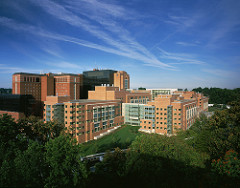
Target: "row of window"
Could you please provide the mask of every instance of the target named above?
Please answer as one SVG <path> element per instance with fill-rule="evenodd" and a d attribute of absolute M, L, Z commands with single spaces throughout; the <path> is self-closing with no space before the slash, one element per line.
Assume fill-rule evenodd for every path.
<path fill-rule="evenodd" d="M 166 124 L 166 122 L 155 122 L 158 124 Z M 153 122 L 148 122 L 148 124 L 151 124 Z M 174 123 L 174 125 L 177 125 L 177 123 Z M 181 123 L 178 123 L 178 125 L 181 125 Z M 178 120 L 176 118 L 173 120 Z M 139 122 L 142 123 L 144 122 L 142 121 Z M 146 123 L 146 121 L 144 121 L 145 125 Z M 178 119 L 181 120 L 181 118 Z M 166 118 L 165 119 L 166 121 Z"/>
<path fill-rule="evenodd" d="M 40 82 L 40 78 L 36 77 L 24 77 L 24 82 Z"/>
<path fill-rule="evenodd" d="M 71 105 L 68 107 L 73 108 L 82 108 L 86 106 L 84 105 Z M 65 109 L 66 108 L 69 106 L 65 105 Z"/>
<path fill-rule="evenodd" d="M 162 111 L 162 110 L 166 111 L 168 109 L 164 108 L 155 108 L 158 110 Z M 174 111 L 178 111 L 176 110 L 181 111 L 181 109 L 180 109 L 173 109 Z"/>
<path fill-rule="evenodd" d="M 161 127 L 156 127 L 156 129 L 160 129 L 167 130 L 167 128 Z M 155 127 L 154 127 L 148 127 L 148 129 L 152 129 L 150 128 L 155 129 Z M 142 127 L 142 128 L 146 129 L 146 126 Z M 175 127 L 174 130 L 175 130 L 179 129 Z"/>

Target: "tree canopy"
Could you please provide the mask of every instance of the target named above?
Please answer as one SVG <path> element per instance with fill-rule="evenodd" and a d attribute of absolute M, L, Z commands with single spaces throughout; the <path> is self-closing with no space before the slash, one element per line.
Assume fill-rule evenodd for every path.
<path fill-rule="evenodd" d="M 212 104 L 227 104 L 234 101 L 240 100 L 240 88 L 232 89 L 234 90 L 229 89 L 213 88 L 205 88 L 197 87 L 199 88 L 194 88 L 193 91 L 203 93 L 204 95 L 209 97 L 209 103 Z"/>

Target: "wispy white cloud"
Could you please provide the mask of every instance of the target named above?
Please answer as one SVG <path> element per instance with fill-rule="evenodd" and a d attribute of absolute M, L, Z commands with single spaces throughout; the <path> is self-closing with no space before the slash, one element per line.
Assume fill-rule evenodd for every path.
<path fill-rule="evenodd" d="M 0 64 L 0 73 L 8 73 L 23 72 L 27 72 L 36 73 L 40 73 L 40 70 L 36 69 L 32 69 L 17 67 L 10 66 L 5 64 Z"/>
<path fill-rule="evenodd" d="M 219 69 L 202 69 L 202 71 L 210 74 L 216 76 L 220 77 L 224 77 L 231 78 L 236 77 L 238 76 L 239 78 L 238 74 L 236 72 L 232 71 L 225 70 Z"/>
<path fill-rule="evenodd" d="M 183 42 L 178 41 L 180 42 L 176 42 L 177 45 L 186 46 L 199 46 L 195 43 Z"/>
<path fill-rule="evenodd" d="M 168 52 L 160 48 L 157 49 L 161 52 L 160 53 L 159 57 L 165 59 L 173 60 L 174 62 L 168 64 L 174 65 L 187 64 L 200 64 L 198 65 L 206 64 L 205 62 L 198 60 L 197 60 L 195 56 L 191 54 L 179 53 L 174 53 Z"/>
<path fill-rule="evenodd" d="M 85 67 L 84 67 L 80 65 L 75 63 L 65 62 L 50 62 L 46 63 L 47 65 L 59 68 L 68 69 L 73 69 L 84 70 Z"/>
<path fill-rule="evenodd" d="M 142 61 L 146 64 L 150 64 L 154 66 L 155 65 L 162 68 L 168 68 L 170 69 L 174 67 L 162 62 L 158 59 L 148 50 L 145 47 L 129 36 L 129 32 L 123 28 L 119 27 L 115 21 L 111 19 L 107 19 L 103 17 L 98 16 L 94 15 L 94 22 L 99 22 L 97 23 L 105 27 L 104 29 L 89 21 L 80 17 L 72 12 L 62 5 L 46 0 L 44 3 L 41 1 L 32 1 L 42 7 L 45 11 L 56 18 L 61 20 L 69 24 L 69 25 L 83 29 L 99 39 L 105 42 L 106 45 L 111 46 L 110 53 L 113 51 L 118 51 L 125 56 Z M 93 7 L 100 9 L 104 6 L 104 10 L 109 10 L 115 7 L 120 7 L 117 8 L 118 12 L 112 11 L 108 14 L 111 18 L 111 14 L 112 15 L 120 17 L 124 17 L 126 12 L 122 7 L 115 5 L 101 3 L 100 1 L 90 1 L 90 4 L 97 4 Z M 88 18 L 93 20 L 92 14 L 85 14 Z M 68 4 L 67 8 L 72 7 L 78 7 L 76 6 L 69 6 Z M 80 9 L 79 12 L 83 12 Z M 103 14 L 102 11 L 99 13 Z M 105 31 L 108 30 L 108 32 Z"/>
<path fill-rule="evenodd" d="M 139 48 L 143 48 L 142 53 L 136 51 L 130 47 L 126 45 L 126 48 L 122 49 L 123 45 L 118 46 L 118 49 L 101 45 L 87 41 L 77 38 L 50 32 L 44 30 L 30 25 L 18 23 L 11 19 L 4 17 L 0 17 L 0 24 L 8 27 L 17 31 L 22 31 L 30 33 L 41 37 L 45 37 L 50 38 L 56 40 L 68 42 L 83 46 L 100 50 L 105 52 L 112 53 L 118 55 L 123 56 L 142 61 L 146 64 L 150 64 L 150 65 L 162 68 L 168 69 L 172 69 L 174 67 L 172 66 L 167 64 L 160 61 L 152 54 L 146 49 L 145 48 L 140 46 Z M 146 53 L 150 53 L 147 56 Z M 144 54 L 143 52 L 147 52 Z"/>

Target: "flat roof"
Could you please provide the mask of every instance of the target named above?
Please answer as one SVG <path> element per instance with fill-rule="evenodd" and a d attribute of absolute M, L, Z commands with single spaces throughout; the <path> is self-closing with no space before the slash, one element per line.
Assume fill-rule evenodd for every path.
<path fill-rule="evenodd" d="M 31 73 L 21 72 L 17 72 L 12 75 L 18 74 L 31 75 L 40 76 L 44 74 Z"/>
<path fill-rule="evenodd" d="M 49 73 L 38 74 L 39 73 L 31 73 L 21 72 L 17 72 L 12 75 L 21 74 L 28 75 L 43 76 L 49 74 Z M 50 74 L 54 76 L 66 76 L 64 75 L 68 76 L 66 75 L 79 76 L 80 74 L 79 72 L 79 74 L 65 73 L 50 73 Z"/>
<path fill-rule="evenodd" d="M 99 100 L 85 99 L 79 99 L 75 100 L 72 100 L 64 103 L 88 103 L 97 102 L 102 103 L 107 102 L 105 103 L 110 102 L 116 102 L 121 101 L 119 99 L 113 100 Z"/>

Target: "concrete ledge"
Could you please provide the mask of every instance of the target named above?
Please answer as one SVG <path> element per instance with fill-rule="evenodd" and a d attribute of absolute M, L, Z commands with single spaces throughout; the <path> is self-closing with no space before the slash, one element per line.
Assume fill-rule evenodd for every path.
<path fill-rule="evenodd" d="M 106 131 L 107 132 L 102 133 L 98 136 L 96 136 L 95 135 L 94 140 L 96 140 L 111 133 L 122 126 L 119 126 L 121 125 L 114 127 L 113 128 Z"/>

